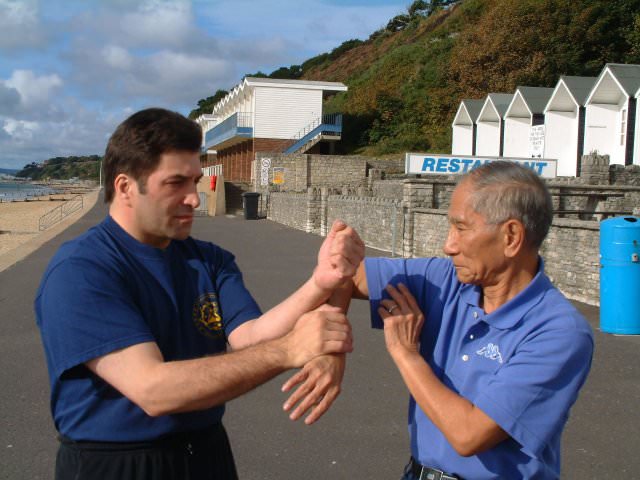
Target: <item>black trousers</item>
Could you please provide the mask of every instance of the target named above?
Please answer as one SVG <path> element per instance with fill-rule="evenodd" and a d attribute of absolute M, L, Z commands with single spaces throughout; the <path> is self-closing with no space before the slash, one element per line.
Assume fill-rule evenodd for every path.
<path fill-rule="evenodd" d="M 237 474 L 231 449 L 226 432 L 221 423 L 205 430 L 178 434 L 150 442 L 128 443 L 93 442 L 78 442 L 62 437 L 57 456 L 55 480 L 237 480 Z"/>

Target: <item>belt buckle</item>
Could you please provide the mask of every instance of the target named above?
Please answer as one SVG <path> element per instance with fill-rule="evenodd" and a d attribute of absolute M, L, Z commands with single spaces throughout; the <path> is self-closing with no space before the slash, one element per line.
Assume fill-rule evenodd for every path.
<path fill-rule="evenodd" d="M 440 470 L 432 468 L 422 467 L 420 475 L 418 480 L 440 480 L 444 474 L 444 472 Z"/>

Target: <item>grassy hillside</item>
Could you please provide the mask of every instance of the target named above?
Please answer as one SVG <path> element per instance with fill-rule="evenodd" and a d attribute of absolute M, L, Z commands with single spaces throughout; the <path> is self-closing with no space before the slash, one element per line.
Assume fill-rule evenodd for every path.
<path fill-rule="evenodd" d="M 409 151 L 449 152 L 451 139 L 451 123 L 461 98 L 483 98 L 490 92 L 512 92 L 520 85 L 554 87 L 560 75 L 597 76 L 606 62 L 640 63 L 640 0 L 462 0 L 455 2 L 443 0 L 428 2 L 417 0 L 409 6 L 406 13 L 394 17 L 385 28 L 373 33 L 367 41 L 349 40 L 330 52 L 319 55 L 299 65 L 278 68 L 268 77 L 274 78 L 293 78 L 345 82 L 350 91 L 333 96 L 327 102 L 324 111 L 345 113 L 343 139 L 339 147 L 343 153 L 363 153 L 376 155 L 399 154 Z"/>
<path fill-rule="evenodd" d="M 30 178 L 33 180 L 45 180 L 54 179 L 58 180 L 76 178 L 83 180 L 93 180 L 98 181 L 101 156 L 96 155 L 89 156 L 54 157 L 41 164 L 35 163 L 28 164 L 16 174 L 17 177 Z"/>
<path fill-rule="evenodd" d="M 461 98 L 484 98 L 488 92 L 512 92 L 520 85 L 554 87 L 560 75 L 598 75 L 606 62 L 640 63 L 640 0 L 577 0 L 467 0 L 408 24 L 402 31 L 388 31 L 350 50 L 334 61 L 304 72 L 303 78 L 341 81 L 349 85 L 349 92 L 335 97 L 328 103 L 327 110 L 345 112 L 345 150 L 376 154 L 397 153 L 414 150 L 450 151 L 451 123 Z"/>

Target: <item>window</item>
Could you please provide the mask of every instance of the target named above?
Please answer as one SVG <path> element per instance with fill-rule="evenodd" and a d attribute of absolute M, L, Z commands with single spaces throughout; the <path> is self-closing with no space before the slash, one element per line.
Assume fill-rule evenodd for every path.
<path fill-rule="evenodd" d="M 627 125 L 627 110 L 625 107 L 621 112 L 621 117 L 620 138 L 620 145 L 622 146 L 626 145 L 625 144 Z"/>

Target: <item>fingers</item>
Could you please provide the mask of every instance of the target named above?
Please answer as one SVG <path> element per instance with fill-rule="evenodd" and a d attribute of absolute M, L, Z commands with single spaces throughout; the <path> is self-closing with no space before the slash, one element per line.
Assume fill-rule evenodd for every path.
<path fill-rule="evenodd" d="M 400 309 L 402 313 L 408 313 L 411 311 L 408 304 L 407 300 L 402 292 L 392 285 L 390 284 L 385 287 L 385 289 L 392 298 L 396 305 L 397 304 Z"/>
<path fill-rule="evenodd" d="M 317 421 L 330 407 L 338 396 L 341 390 L 340 385 L 343 377 L 345 365 L 345 355 L 329 355 L 316 358 L 304 366 L 302 375 L 296 374 L 298 381 L 304 377 L 304 381 L 286 401 L 283 406 L 284 411 L 291 411 L 289 418 L 294 421 L 308 413 L 304 423 L 309 425 Z"/>
<path fill-rule="evenodd" d="M 281 392 L 287 392 L 297 385 L 305 381 L 308 376 L 307 372 L 303 369 L 298 372 L 285 382 L 281 388 Z M 289 401 L 285 403 L 284 408 L 286 411 L 290 407 L 286 407 Z"/>
<path fill-rule="evenodd" d="M 322 398 L 322 399 L 312 410 L 310 414 L 306 417 L 304 421 L 306 425 L 310 425 L 316 422 L 331 406 L 335 400 L 339 396 L 335 388 L 331 388 Z"/>

